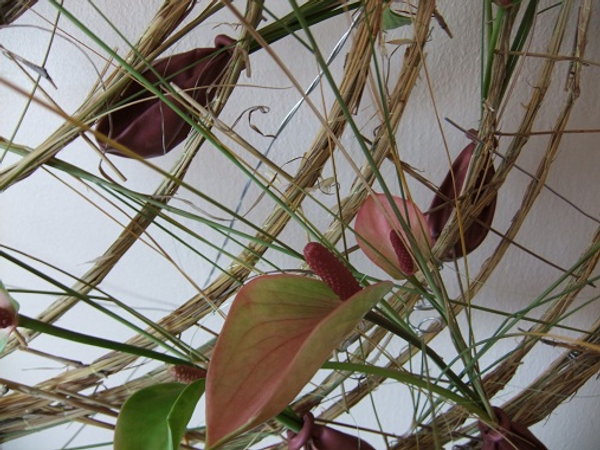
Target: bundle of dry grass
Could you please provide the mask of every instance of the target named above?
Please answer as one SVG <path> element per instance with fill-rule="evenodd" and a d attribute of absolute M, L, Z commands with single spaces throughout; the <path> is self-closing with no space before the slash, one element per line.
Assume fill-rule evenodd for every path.
<path fill-rule="evenodd" d="M 342 15 L 349 22 L 351 43 L 339 79 L 325 70 L 327 63 L 316 54 L 324 80 L 336 91 L 327 108 L 315 108 L 315 98 L 302 94 L 320 125 L 309 147 L 296 150 L 294 172 L 258 149 L 247 136 L 219 117 L 237 87 L 246 84 L 240 73 L 253 67 L 251 52 L 258 47 L 277 63 L 299 92 L 305 91 L 266 39 L 274 35 L 259 32 L 262 19 L 271 13 L 260 1 L 249 1 L 244 14 L 227 1 L 210 3 L 204 10 L 190 0 L 169 0 L 160 7 L 121 65 L 118 59 L 76 112 L 67 113 L 43 96 L 34 96 L 34 102 L 63 116 L 64 123 L 34 149 L 1 135 L 0 144 L 20 157 L 0 171 L 0 186 L 10 195 L 14 187 L 33 178 L 38 171 L 52 168 L 135 201 L 135 213 L 113 242 L 71 286 L 62 285 L 62 294 L 34 320 L 24 317 L 18 333 L 11 336 L 2 354 L 6 362 L 17 353 L 34 352 L 33 344 L 41 333 L 55 333 L 42 324 L 57 324 L 80 304 L 92 305 L 112 271 L 120 270 L 131 248 L 142 241 L 160 248 L 149 232 L 159 219 L 175 224 L 182 210 L 175 202 L 182 191 L 204 199 L 209 196 L 186 180 L 202 150 L 209 145 L 219 149 L 263 191 L 256 198 L 268 197 L 272 210 L 258 221 L 233 211 L 230 216 L 241 250 L 231 257 L 227 266 L 205 286 L 183 271 L 196 293 L 156 320 L 136 317 L 134 333 L 125 345 L 158 352 L 164 344 L 201 366 L 207 366 L 214 343 L 213 335 L 191 349 L 184 338 L 215 313 L 226 314 L 228 303 L 249 278 L 268 271 L 272 252 L 279 251 L 304 269 L 287 232 L 320 240 L 355 261 L 351 224 L 362 204 L 386 180 L 409 196 L 417 185 L 425 192 L 437 191 L 439 179 L 410 165 L 398 140 L 418 85 L 434 93 L 437 80 L 431 77 L 428 49 L 436 44 L 431 28 L 448 29 L 438 8 L 451 8 L 431 0 L 407 3 L 405 13 L 410 19 L 410 36 L 399 40 L 401 67 L 382 74 L 383 17 L 390 14 L 390 4 L 373 0 L 349 3 Z M 549 340 L 548 333 L 559 326 L 561 336 L 571 311 L 579 309 L 584 289 L 594 288 L 594 271 L 600 257 L 600 233 L 597 229 L 570 268 L 549 283 L 547 292 L 532 295 L 531 304 L 511 314 L 482 302 L 480 294 L 512 249 L 518 248 L 536 254 L 519 243 L 518 234 L 540 199 L 568 128 L 569 118 L 584 91 L 580 78 L 591 62 L 585 52 L 593 9 L 590 1 L 562 1 L 552 12 L 553 24 L 542 52 L 528 49 L 540 8 L 537 1 L 516 2 L 505 8 L 486 1 L 489 24 L 484 22 L 481 114 L 475 140 L 477 147 L 465 182 L 451 215 L 429 256 L 417 256 L 424 270 L 398 284 L 387 311 L 411 326 L 411 314 L 423 308 L 425 288 L 439 301 L 438 307 L 412 329 L 424 347 L 443 335 L 454 345 L 453 353 L 443 356 L 461 366 L 456 370 L 487 407 L 512 381 L 531 351 L 550 344 L 567 347 L 547 368 L 540 369 L 536 379 L 499 405 L 512 418 L 527 427 L 545 419 L 600 369 L 598 320 L 572 340 Z M 227 10 L 239 25 L 236 50 L 209 109 L 193 103 L 184 93 L 163 91 L 180 97 L 197 124 L 171 170 L 161 170 L 162 181 L 152 194 L 144 195 L 116 182 L 102 170 L 96 175 L 61 158 L 61 153 L 71 142 L 97 134 L 93 125 L 115 102 L 132 76 L 197 27 Z M 171 379 L 166 365 L 155 366 L 146 373 L 112 384 L 107 382 L 145 359 L 141 355 L 115 349 L 89 362 L 74 362 L 55 355 L 68 368 L 34 385 L 5 377 L 0 382 L 8 390 L 0 399 L 0 443 L 67 422 L 75 422 L 111 430 L 121 406 L 134 391 Z M 456 262 L 442 275 L 440 258 L 455 247 L 493 197 L 501 193 L 519 166 L 556 79 L 558 63 L 569 64 L 563 103 L 553 116 L 544 153 L 519 198 L 511 198 L 514 214 L 506 224 L 490 226 L 496 240 L 476 267 Z M 425 388 L 412 391 L 415 409 L 410 430 L 378 430 L 390 449 L 432 449 L 477 434 L 476 417 L 463 405 L 435 398 Z M 404 343 L 380 325 L 364 324 L 335 357 L 349 363 L 366 363 L 445 384 L 444 374 L 429 371 L 420 347 Z M 296 412 L 317 411 L 319 421 L 334 422 L 391 381 L 382 373 L 329 372 L 304 389 L 291 406 Z M 272 421 L 236 438 L 222 448 L 243 449 L 268 437 L 281 440 L 271 448 L 285 448 L 282 424 Z M 480 343 L 474 339 L 472 317 L 483 310 L 505 316 L 503 331 Z M 334 178 L 335 201 L 322 227 L 312 227 L 310 211 L 328 176 Z M 8 262 L 37 274 L 24 251 L 4 246 L 1 252 Z M 4 23 L 12 23 L 31 2 L 8 2 Z M 378 120 L 373 136 L 365 137 L 357 124 L 361 115 Z M 205 440 L 204 428 L 187 431 L 184 449 Z M 493 159 L 496 170 L 483 191 L 477 176 Z M 536 60 L 537 78 L 520 79 L 519 72 L 529 60 Z M 503 350 L 492 365 L 482 357 L 497 342 Z M 348 140 L 360 140 L 366 152 L 349 152 Z M 206 219 L 207 214 L 197 214 L 211 226 L 227 229 L 226 221 Z M 4 77 L 1 82 L 17 93 L 24 90 Z M 512 114 L 511 131 L 503 129 L 504 117 Z M 258 163 L 276 174 L 276 179 L 255 168 Z M 502 346 L 511 335 L 520 339 L 508 348 Z M 183 241 L 197 239 L 190 226 Z M 304 26 L 315 17 L 308 14 L 296 26 Z M 600 223 L 595 215 L 582 211 L 596 223 Z M 348 171 L 339 175 L 336 164 Z M 153 166 L 140 157 L 138 164 Z M 519 92 L 521 83 L 532 87 Z M 456 273 L 449 282 L 448 270 Z M 161 257 L 173 259 L 166 251 Z"/>

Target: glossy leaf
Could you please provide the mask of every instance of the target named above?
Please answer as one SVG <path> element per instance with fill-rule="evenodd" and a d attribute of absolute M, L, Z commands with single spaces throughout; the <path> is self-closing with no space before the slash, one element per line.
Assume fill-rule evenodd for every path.
<path fill-rule="evenodd" d="M 98 131 L 125 146 L 135 153 L 145 158 L 160 156 L 170 151 L 185 139 L 191 129 L 190 125 L 170 107 L 138 82 L 133 80 L 120 96 L 129 103 L 124 106 L 119 106 L 102 118 L 97 125 Z M 200 48 L 155 61 L 152 65 L 153 70 L 143 71 L 142 76 L 151 84 L 157 86 L 162 77 L 167 83 L 172 83 L 183 90 L 201 105 L 207 106 L 214 96 L 218 84 L 233 52 L 225 48 L 235 43 L 232 39 L 224 35 L 219 35 L 215 40 L 215 48 Z M 122 156 L 128 156 L 99 140 L 99 144 L 105 151 Z M 180 109 L 185 110 L 184 106 L 170 95 L 166 96 Z"/>
<path fill-rule="evenodd" d="M 401 279 L 413 274 L 417 270 L 417 265 L 411 262 L 414 249 L 410 249 L 409 239 L 386 196 L 382 194 L 375 194 L 365 200 L 357 215 L 355 226 L 358 245 L 369 259 L 395 279 Z M 411 201 L 398 197 L 392 197 L 398 210 L 418 245 L 418 251 L 426 252 L 431 244 L 426 219 L 419 209 Z"/>
<path fill-rule="evenodd" d="M 214 350 L 207 376 L 207 448 L 213 448 L 240 433 L 270 419 L 283 410 L 309 381 L 344 337 L 354 329 L 361 319 L 392 287 L 392 282 L 382 282 L 363 289 L 343 303 L 324 282 L 300 276 L 286 274 L 259 277 L 245 285 L 238 294 L 231 308 Z"/>
<path fill-rule="evenodd" d="M 188 385 L 177 383 L 169 383 L 154 385 L 143 389 L 135 393 L 126 401 L 121 409 L 117 422 L 115 433 L 114 446 L 115 450 L 177 450 L 198 401 L 204 393 L 205 379 L 200 379 Z"/>

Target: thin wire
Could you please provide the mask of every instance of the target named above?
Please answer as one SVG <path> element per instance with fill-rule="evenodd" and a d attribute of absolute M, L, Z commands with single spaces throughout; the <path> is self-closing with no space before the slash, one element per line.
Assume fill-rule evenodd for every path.
<path fill-rule="evenodd" d="M 264 153 L 265 158 L 270 152 L 277 139 L 287 126 L 305 101 L 305 99 L 319 84 L 324 74 L 322 69 L 305 91 L 303 97 L 294 105 L 281 122 L 270 143 Z M 348 29 L 334 47 L 327 60 L 327 64 L 330 64 L 339 54 L 362 16 L 362 14 L 357 14 Z M 248 179 L 243 188 L 234 213 L 239 214 L 249 190 L 253 180 Z M 208 275 L 204 285 L 208 285 L 213 276 L 216 269 L 215 267 L 218 263 L 223 253 L 219 252 L 216 257 L 215 263 Z M 220 248 L 225 249 L 230 240 L 228 232 Z M 236 219 L 229 219 L 229 228 L 232 228 Z M 254 170 L 257 170 L 263 165 L 261 160 L 256 165 Z"/>

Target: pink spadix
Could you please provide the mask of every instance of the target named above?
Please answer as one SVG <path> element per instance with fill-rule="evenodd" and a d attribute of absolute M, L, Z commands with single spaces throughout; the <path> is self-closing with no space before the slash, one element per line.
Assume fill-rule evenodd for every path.
<path fill-rule="evenodd" d="M 347 268 L 337 257 L 321 244 L 316 242 L 311 242 L 304 247 L 304 256 L 307 263 L 316 275 L 318 275 L 338 296 L 342 301 L 346 300 L 359 291 L 361 288 L 358 282 Z"/>

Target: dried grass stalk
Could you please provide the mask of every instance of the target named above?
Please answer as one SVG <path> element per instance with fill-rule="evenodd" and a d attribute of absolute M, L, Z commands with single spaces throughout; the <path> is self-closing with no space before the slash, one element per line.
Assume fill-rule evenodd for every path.
<path fill-rule="evenodd" d="M 299 211 L 310 190 L 315 187 L 334 150 L 344 152 L 339 143 L 347 127 L 346 111 L 357 111 L 369 81 L 373 51 L 380 32 L 381 1 L 369 0 L 365 3 L 366 12 L 357 27 L 339 90 L 343 104 L 335 102 L 326 115 L 327 119 L 280 199 L 283 206 L 276 206 L 261 227 L 262 231 L 240 254 L 227 273 L 220 276 L 203 291 L 156 323 L 171 334 L 178 334 L 188 329 L 231 297 L 252 272 L 272 241 L 285 229 L 291 218 L 287 211 Z M 116 387 L 86 395 L 79 392 L 101 384 L 103 377 L 119 372 L 136 361 L 134 356 L 111 351 L 91 364 L 66 371 L 35 386 L 28 386 L 8 380 L 0 381 L 13 391 L 0 399 L 0 442 L 38 429 L 76 420 L 102 427 L 112 426 L 88 416 L 98 414 L 114 417 L 125 400 L 131 393 L 149 385 L 170 379 L 164 367 Z M 452 316 L 457 316 L 471 302 L 505 255 L 544 186 L 574 105 L 580 95 L 579 81 L 589 25 L 590 2 L 583 0 L 567 89 L 567 101 L 556 119 L 552 135 L 543 158 L 503 239 L 461 297 L 447 307 Z M 567 19 L 574 8 L 574 1 L 563 1 L 545 58 L 517 133 L 511 138 L 508 151 L 495 174 L 489 196 L 472 205 L 468 194 L 458 202 L 459 215 L 452 216 L 433 251 L 438 256 L 456 244 L 461 232 L 485 205 L 490 196 L 502 186 L 530 137 L 533 124 L 544 103 L 565 34 Z M 583 346 L 581 351 L 565 353 L 526 389 L 502 407 L 510 416 L 528 426 L 542 420 L 600 369 L 600 354 Z M 428 37 L 431 19 L 437 14 L 435 0 L 420 0 L 415 14 L 411 44 L 407 46 L 398 80 L 388 99 L 389 118 L 388 127 L 380 127 L 371 153 L 377 168 L 389 157 L 404 171 L 411 171 L 399 158 L 389 137 L 397 130 L 414 87 L 426 64 L 424 50 Z M 204 139 L 197 135 L 188 144 L 184 153 L 152 196 L 160 201 L 146 204 L 103 255 L 72 289 L 82 296 L 89 294 L 107 275 L 162 211 L 160 206 L 174 196 Z M 111 97 L 117 94 L 129 80 L 119 69 L 108 77 L 106 92 L 98 93 L 44 143 L 17 163 L 0 173 L 0 189 L 11 186 L 53 159 L 62 148 L 78 136 L 84 124 L 91 123 Z M 497 115 L 503 104 L 504 69 L 510 49 L 510 39 L 519 9 L 515 4 L 510 10 L 501 30 L 480 132 L 483 141 L 481 152 L 490 156 L 496 151 Z M 393 444 L 392 449 L 433 449 L 473 429 L 468 413 L 458 405 L 438 414 L 431 422 Z M 195 2 L 188 0 L 165 1 L 136 46 L 141 55 L 151 58 L 164 49 L 164 41 L 189 14 Z M 344 219 L 331 221 L 324 238 L 334 245 L 342 238 L 345 226 L 353 219 L 375 181 L 374 167 L 365 162 L 358 172 L 348 195 L 333 214 Z M 546 332 L 573 302 L 598 263 L 600 253 L 596 252 L 573 273 L 564 294 L 550 303 L 539 323 L 530 329 L 534 333 Z M 511 381 L 523 359 L 540 340 L 540 336 L 530 335 L 522 340 L 511 354 L 479 381 L 483 390 L 490 399 Z M 339 400 L 329 404 L 319 418 L 332 420 L 349 410 L 386 380 L 382 377 L 366 376 Z M 332 373 L 315 389 L 297 400 L 293 408 L 301 412 L 315 408 L 349 378 L 347 374 Z M 378 356 L 388 334 L 380 328 L 367 328 L 363 333 L 365 339 L 348 359 L 359 361 Z M 238 51 L 211 113 L 217 116 L 244 66 L 243 53 Z M 264 435 L 281 432 L 280 425 L 269 423 L 234 440 L 223 448 L 240 449 Z M 78 302 L 78 296 L 62 296 L 38 318 L 51 324 Z M 254 28 L 260 19 L 261 2 L 251 2 L 245 18 L 244 35 L 259 39 Z M 413 308 L 420 296 L 404 292 L 391 306 L 404 315 Z M 401 367 L 420 351 L 409 346 L 396 355 L 390 355 L 389 368 Z M 32 2 L 2 2 L 0 11 L 11 21 Z M 600 344 L 600 321 L 580 340 Z M 135 336 L 127 343 L 150 349 L 156 345 L 144 336 Z M 200 430 L 186 435 L 189 442 L 203 441 L 204 433 Z M 586 253 L 600 242 L 600 229 L 592 238 Z M 477 177 L 467 179 L 465 193 L 471 192 Z M 17 340 L 12 340 L 4 351 L 11 352 L 19 348 Z M 484 157 L 474 162 L 471 173 L 477 174 Z M 439 332 L 423 335 L 423 343 L 429 343 Z M 127 58 L 137 67 L 142 67 L 138 58 L 132 54 Z M 201 352 L 209 357 L 212 344 L 207 343 Z M 36 336 L 34 332 L 22 332 L 28 342 Z"/>

